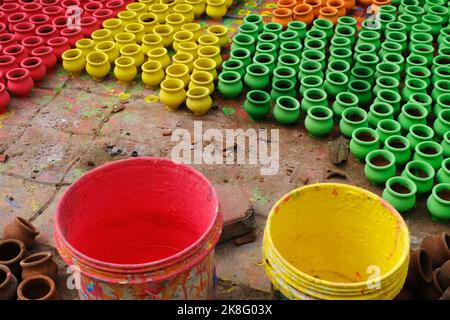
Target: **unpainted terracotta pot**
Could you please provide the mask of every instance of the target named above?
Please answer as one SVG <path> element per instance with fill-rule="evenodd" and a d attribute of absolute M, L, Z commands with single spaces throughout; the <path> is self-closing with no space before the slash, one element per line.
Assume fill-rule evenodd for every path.
<path fill-rule="evenodd" d="M 24 258 L 26 250 L 25 245 L 20 240 L 14 239 L 8 239 L 6 240 L 0 240 L 0 265 L 4 265 L 8 267 L 14 275 L 19 279 L 21 275 L 20 261 Z"/>
<path fill-rule="evenodd" d="M 438 279 L 441 286 L 441 287 L 445 289 L 450 287 L 450 260 L 449 260 L 443 264 L 439 273 Z"/>
<path fill-rule="evenodd" d="M 416 297 L 413 290 L 411 288 L 403 287 L 399 294 L 393 299 L 396 300 L 415 300 L 416 298 Z"/>
<path fill-rule="evenodd" d="M 6 225 L 3 231 L 3 239 L 16 239 L 22 241 L 25 246 L 29 247 L 33 245 L 35 237 L 39 234 L 39 232 L 36 227 L 25 219 L 21 217 L 16 217 L 10 223 Z"/>
<path fill-rule="evenodd" d="M 438 235 L 434 236 L 428 236 L 424 238 L 421 244 L 421 248 L 425 250 L 431 258 L 433 269 L 440 267 L 443 263 L 450 259 L 450 234 L 443 232 Z"/>
<path fill-rule="evenodd" d="M 44 275 L 34 275 L 21 282 L 17 290 L 17 294 L 18 300 L 55 300 L 57 296 L 56 287 L 55 282 L 51 278 Z"/>
<path fill-rule="evenodd" d="M 55 280 L 58 272 L 58 267 L 56 263 L 52 259 L 52 254 L 49 252 L 38 252 L 27 257 L 20 262 L 20 265 L 22 269 L 22 279 L 24 280 L 34 275 L 45 275 Z"/>
<path fill-rule="evenodd" d="M 16 291 L 18 283 L 17 279 L 13 274 L 8 267 L 4 265 L 0 265 L 0 300 L 14 300 L 16 296 Z"/>
<path fill-rule="evenodd" d="M 432 281 L 432 272 L 433 272 L 431 260 L 427 252 L 422 249 L 417 250 L 411 250 L 407 278 L 406 277 L 405 287 L 412 288 L 418 288 L 423 285 L 428 284 Z"/>
<path fill-rule="evenodd" d="M 432 281 L 428 284 L 424 285 L 420 288 L 419 289 L 420 294 L 422 299 L 429 300 L 437 300 L 444 294 L 444 290 L 440 285 L 438 279 L 440 268 L 438 268 L 433 272 Z"/>

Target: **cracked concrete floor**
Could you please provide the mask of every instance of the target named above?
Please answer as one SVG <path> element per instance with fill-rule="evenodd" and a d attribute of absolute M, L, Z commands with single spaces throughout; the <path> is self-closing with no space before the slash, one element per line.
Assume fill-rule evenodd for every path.
<path fill-rule="evenodd" d="M 276 175 L 261 177 L 258 165 L 194 165 L 215 184 L 232 184 L 249 199 L 255 209 L 257 229 L 255 242 L 236 247 L 232 240 L 217 247 L 217 273 L 220 280 L 217 298 L 230 299 L 270 298 L 270 284 L 261 265 L 260 251 L 264 226 L 270 208 L 283 194 L 306 183 L 333 181 L 354 184 L 380 194 L 381 188 L 370 185 L 363 175 L 363 166 L 351 158 L 340 168 L 346 174 L 346 179 L 326 178 L 326 169 L 333 169 L 328 152 L 328 142 L 336 136 L 336 132 L 323 139 L 309 137 L 301 122 L 289 127 L 279 126 L 272 121 L 256 123 L 248 119 L 241 106 L 243 97 L 235 101 L 222 101 L 220 97 L 215 97 L 216 106 L 201 118 L 197 118 L 185 108 L 169 113 L 155 100 L 156 96 L 154 91 L 143 88 L 141 81 L 129 86 L 120 85 L 111 77 L 101 81 L 92 81 L 86 74 L 73 80 L 60 68 L 35 88 L 29 98 L 11 100 L 8 113 L 0 115 L 0 155 L 8 158 L 0 163 L 0 230 L 15 216 L 19 215 L 33 221 L 41 230 L 38 240 L 39 248 L 53 249 L 52 231 L 55 206 L 67 187 L 88 171 L 107 162 L 127 158 L 133 155 L 146 156 L 169 157 L 174 143 L 170 141 L 170 131 L 176 128 L 184 128 L 193 131 L 193 121 L 203 120 L 203 129 L 264 128 L 278 128 L 280 133 L 280 169 Z M 447 230 L 448 226 L 434 223 L 427 214 L 424 199 L 419 199 L 417 208 L 404 215 L 410 229 L 413 246 L 417 246 L 424 236 Z M 76 299 L 76 292 L 64 289 L 64 264 L 59 260 L 61 268 L 59 286 L 61 299 Z M 120 100 L 121 93 L 126 93 L 126 100 Z M 125 108 L 117 112 L 117 105 Z"/>

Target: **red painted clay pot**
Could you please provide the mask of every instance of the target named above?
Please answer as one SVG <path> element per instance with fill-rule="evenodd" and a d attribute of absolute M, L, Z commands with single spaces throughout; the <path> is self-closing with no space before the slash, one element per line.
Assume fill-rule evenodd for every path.
<path fill-rule="evenodd" d="M 4 55 L 0 56 L 0 72 L 5 76 L 8 71 L 18 66 L 15 57 L 7 55 Z"/>
<path fill-rule="evenodd" d="M 30 93 L 34 85 L 33 79 L 29 76 L 29 71 L 23 68 L 13 68 L 6 74 L 8 91 L 19 97 L 27 97 Z"/>
<path fill-rule="evenodd" d="M 65 11 L 66 10 L 59 6 L 47 6 L 49 7 L 44 7 L 43 12 L 43 14 L 49 15 L 50 19 L 60 16 L 64 15 Z"/>
<path fill-rule="evenodd" d="M 52 25 L 48 24 L 40 26 L 37 28 L 36 29 L 36 35 L 42 37 L 45 43 L 51 38 L 58 36 L 59 36 L 59 33 L 56 27 Z"/>
<path fill-rule="evenodd" d="M 72 6 L 82 7 L 81 6 L 81 5 L 79 1 L 77 0 L 66 0 L 62 1 L 60 5 L 62 5 L 60 6 L 66 9 Z"/>
<path fill-rule="evenodd" d="M 14 26 L 14 31 L 15 37 L 17 42 L 20 42 L 25 38 L 30 35 L 34 34 L 35 26 L 33 23 L 29 22 L 20 22 Z"/>
<path fill-rule="evenodd" d="M 27 257 L 20 262 L 20 266 L 22 267 L 22 281 L 32 276 L 37 275 L 44 275 L 49 277 L 55 281 L 58 271 L 58 267 L 52 259 L 52 254 L 49 252 L 38 252 Z"/>
<path fill-rule="evenodd" d="M 450 234 L 443 232 L 438 235 L 434 236 L 428 236 L 424 238 L 421 244 L 421 248 L 427 252 L 431 259 L 433 268 L 437 268 L 441 266 L 445 262 L 450 259 Z"/>
<path fill-rule="evenodd" d="M 2 34 L 6 32 L 8 32 L 6 24 L 2 22 L 0 22 L 0 34 Z"/>
<path fill-rule="evenodd" d="M 94 16 L 91 16 L 87 17 L 82 17 L 80 20 L 80 25 L 84 36 L 86 37 L 90 37 L 90 36 L 93 32 L 99 28 L 98 21 Z"/>
<path fill-rule="evenodd" d="M 6 22 L 5 19 L 5 13 L 1 11 L 0 12 L 0 22 Z"/>
<path fill-rule="evenodd" d="M 30 17 L 33 15 L 40 13 L 42 13 L 42 5 L 38 3 L 28 3 L 24 5 L 21 8 L 23 12 L 27 14 L 28 17 Z"/>
<path fill-rule="evenodd" d="M 41 58 L 44 65 L 46 67 L 47 73 L 51 71 L 57 63 L 57 59 L 55 54 L 54 53 L 52 48 L 48 46 L 42 46 L 32 50 L 31 55 L 37 57 Z"/>
<path fill-rule="evenodd" d="M 54 6 L 59 5 L 60 0 L 40 0 L 39 2 L 43 7 Z"/>
<path fill-rule="evenodd" d="M 114 17 L 114 14 L 112 10 L 108 9 L 101 9 L 97 11 L 93 14 L 93 16 L 98 19 L 97 20 L 101 21 Z"/>
<path fill-rule="evenodd" d="M 425 285 L 421 287 L 419 291 L 422 299 L 429 300 L 437 300 L 444 294 L 444 290 L 440 285 L 438 280 L 438 276 L 440 272 L 440 268 L 437 268 L 433 273 L 432 280 L 430 283 Z"/>
<path fill-rule="evenodd" d="M 406 287 L 415 289 L 432 281 L 432 272 L 433 272 L 431 260 L 426 251 L 422 249 L 417 250 L 411 250 L 410 255 L 410 259 L 409 263 L 408 272 L 405 284 Z"/>
<path fill-rule="evenodd" d="M 7 18 L 8 28 L 9 32 L 14 33 L 14 26 L 19 23 L 28 21 L 28 19 L 27 15 L 23 12 L 19 12 L 12 14 Z"/>
<path fill-rule="evenodd" d="M 123 0 L 111 0 L 107 2 L 105 6 L 106 8 L 112 10 L 115 17 L 123 8 L 124 8 L 125 4 Z"/>
<path fill-rule="evenodd" d="M 84 37 L 83 33 L 81 29 L 82 28 L 66 28 L 61 30 L 61 36 L 67 38 L 68 42 L 70 46 L 75 46 L 76 42 Z"/>
<path fill-rule="evenodd" d="M 68 18 L 64 16 L 58 16 L 52 20 L 52 25 L 60 32 L 62 29 L 67 28 L 68 22 Z"/>
<path fill-rule="evenodd" d="M 14 34 L 10 33 L 2 33 L 4 34 L 0 34 L 0 45 L 4 48 L 11 45 L 16 44 L 17 44 L 17 42 L 15 38 Z"/>
<path fill-rule="evenodd" d="M 71 47 L 67 38 L 63 37 L 56 37 L 48 40 L 47 43 L 48 46 L 52 47 L 54 53 L 57 58 L 57 59 L 61 59 L 61 57 L 64 51 L 69 50 Z"/>
<path fill-rule="evenodd" d="M 9 94 L 6 89 L 6 86 L 2 83 L 0 83 L 0 114 L 5 113 L 7 110 L 7 106 L 10 100 L 10 98 Z M 3 81 L 3 77 L 2 75 L 2 79 Z"/>
<path fill-rule="evenodd" d="M 274 9 L 272 13 L 273 13 L 271 21 L 280 24 L 285 28 L 289 25 L 287 24 L 292 21 L 292 10 L 287 8 L 278 8 Z"/>
<path fill-rule="evenodd" d="M 24 46 L 20 44 L 15 44 L 5 47 L 3 50 L 3 55 L 8 55 L 12 56 L 16 59 L 16 63 L 19 64 L 20 64 L 20 62 L 28 56 Z"/>
<path fill-rule="evenodd" d="M 5 15 L 5 19 L 7 20 L 10 15 L 13 14 L 14 14 L 20 11 L 20 7 L 19 3 L 7 2 L 9 3 L 4 3 L 4 4 L 0 6 L 0 11 L 4 13 Z"/>
<path fill-rule="evenodd" d="M 85 16 L 93 16 L 93 15 L 96 11 L 101 9 L 103 8 L 103 4 L 99 2 L 93 1 L 89 1 L 91 2 L 88 2 L 83 6 L 84 10 Z"/>
<path fill-rule="evenodd" d="M 450 287 L 450 260 L 446 261 L 441 267 L 441 269 L 438 276 L 439 284 L 440 284 L 442 288 L 446 288 Z"/>
<path fill-rule="evenodd" d="M 42 62 L 42 59 L 37 57 L 29 57 L 25 59 L 20 63 L 20 67 L 25 69 L 29 71 L 29 74 L 35 84 L 36 83 L 42 81 L 45 77 L 46 73 L 46 69 Z"/>
<path fill-rule="evenodd" d="M 48 15 L 44 14 L 40 13 L 42 14 L 37 14 L 30 17 L 29 20 L 29 21 L 35 25 L 35 27 L 38 27 L 42 25 L 47 24 L 50 22 L 50 18 Z"/>
<path fill-rule="evenodd" d="M 30 54 L 33 49 L 43 45 L 44 43 L 42 38 L 38 36 L 28 36 L 22 40 L 22 44 L 25 48 L 29 55 Z"/>
<path fill-rule="evenodd" d="M 1 84 L 5 84 L 5 81 L 3 73 L 0 71 L 0 82 Z"/>

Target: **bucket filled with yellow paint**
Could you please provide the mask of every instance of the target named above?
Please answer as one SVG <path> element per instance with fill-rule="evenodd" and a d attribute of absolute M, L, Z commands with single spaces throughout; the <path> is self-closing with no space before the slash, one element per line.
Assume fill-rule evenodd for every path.
<path fill-rule="evenodd" d="M 273 285 L 274 299 L 300 299 L 304 300 L 321 299 L 327 300 L 338 299 L 393 299 L 400 291 L 406 279 L 409 259 L 409 234 L 406 224 L 398 212 L 388 203 L 376 195 L 363 189 L 348 185 L 331 183 L 310 185 L 292 191 L 279 200 L 270 212 L 264 234 L 263 251 L 265 270 Z"/>

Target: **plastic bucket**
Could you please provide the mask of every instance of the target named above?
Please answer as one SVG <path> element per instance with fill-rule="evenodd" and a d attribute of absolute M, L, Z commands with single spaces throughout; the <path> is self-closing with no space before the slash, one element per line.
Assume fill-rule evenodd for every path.
<path fill-rule="evenodd" d="M 352 186 L 341 184 L 314 184 L 291 191 L 278 201 L 270 212 L 264 234 L 263 251 L 266 272 L 272 283 L 275 298 L 284 299 L 322 299 L 326 300 L 339 299 L 392 299 L 399 293 L 405 282 L 409 260 L 409 234 L 406 224 L 398 212 L 384 200 L 371 192 Z"/>
<path fill-rule="evenodd" d="M 214 249 L 220 236 L 223 218 L 219 212 L 217 196 L 210 182 L 201 174 L 192 168 L 167 159 L 151 158 L 133 158 L 107 164 L 97 168 L 82 177 L 67 190 L 58 204 L 56 215 L 55 238 L 58 251 L 67 264 L 75 266 L 72 270 L 79 271 L 79 293 L 81 299 L 205 299 L 212 297 L 215 282 Z"/>

